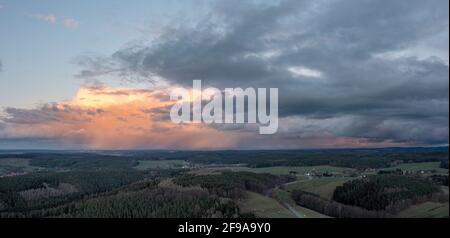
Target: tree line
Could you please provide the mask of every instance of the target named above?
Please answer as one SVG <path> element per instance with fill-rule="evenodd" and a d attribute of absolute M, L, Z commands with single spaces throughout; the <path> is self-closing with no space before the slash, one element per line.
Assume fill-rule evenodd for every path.
<path fill-rule="evenodd" d="M 393 175 L 377 175 L 362 179 L 349 181 L 335 189 L 333 196 L 333 200 L 347 205 L 356 206 L 369 210 L 378 211 L 389 210 L 394 211 L 399 210 L 404 206 L 403 202 L 407 200 L 421 200 L 430 198 L 435 194 L 442 193 L 439 188 L 428 181 L 421 179 L 412 177 Z"/>
<path fill-rule="evenodd" d="M 248 172 L 224 172 L 220 174 L 204 175 L 185 175 L 174 179 L 175 183 L 184 187 L 195 186 L 199 186 L 215 193 L 221 196 L 231 198 L 242 198 L 246 190 L 247 190 L 259 193 L 263 193 L 269 189 L 294 180 L 294 178 L 287 176 L 279 176 L 268 174 L 259 174 Z"/>

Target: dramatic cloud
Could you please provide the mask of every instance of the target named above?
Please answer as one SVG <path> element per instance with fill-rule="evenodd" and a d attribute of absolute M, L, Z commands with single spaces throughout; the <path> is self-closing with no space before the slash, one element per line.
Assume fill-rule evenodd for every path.
<path fill-rule="evenodd" d="M 197 124 L 187 124 L 183 125 L 173 124 L 167 116 L 161 109 L 170 107 L 174 102 L 160 99 L 162 94 L 168 96 L 165 91 L 159 90 L 154 91 L 118 88 L 98 87 L 82 87 L 73 99 L 64 102 L 47 104 L 35 109 L 26 109 L 8 108 L 4 111 L 8 115 L 3 118 L 0 127 L 0 137 L 10 139 L 55 139 L 61 141 L 64 145 L 69 147 L 74 146 L 88 148 L 118 149 L 149 148 L 159 149 L 166 148 L 177 148 L 181 149 L 198 148 L 228 148 L 236 146 L 239 138 L 246 137 L 233 132 L 223 132 Z"/>
<path fill-rule="evenodd" d="M 314 1 L 284 0 L 269 4 L 250 1 L 231 0 L 216 2 L 210 6 L 210 12 L 196 24 L 182 22 L 161 27 L 159 36 L 146 43 L 130 44 L 107 57 L 94 56 L 81 58 L 79 62 L 83 69 L 78 76 L 87 79 L 95 79 L 105 77 L 118 77 L 130 81 L 141 81 L 162 82 L 168 85 L 192 86 L 192 79 L 201 79 L 205 87 L 278 87 L 280 94 L 280 129 L 278 134 L 269 136 L 258 136 L 252 125 L 239 126 L 221 125 L 202 127 L 199 131 L 209 131 L 226 140 L 222 133 L 232 133 L 235 144 L 228 141 L 214 147 L 277 148 L 421 145 L 448 144 L 449 128 L 449 66 L 448 51 L 449 13 L 447 0 L 424 1 L 420 0 L 322 0 Z M 6 109 L 10 117 L 5 123 L 18 125 L 27 120 L 18 116 L 30 113 L 38 120 L 52 121 L 60 119 L 31 110 L 25 113 L 17 109 Z M 144 109 L 140 114 L 155 115 L 152 119 L 163 121 L 168 117 L 164 105 Z M 147 145 L 157 145 L 170 148 L 169 139 L 162 141 L 145 137 L 148 141 Z M 194 143 L 188 139 L 175 145 Z M 162 129 L 167 132 L 172 130 L 169 124 Z M 191 144 L 186 147 L 196 147 Z M 207 138 L 195 137 L 202 140 Z"/>
<path fill-rule="evenodd" d="M 175 84 L 190 85 L 193 79 L 202 79 L 205 84 L 220 87 L 280 87 L 280 110 L 281 116 L 320 121 L 326 124 L 338 119 L 340 123 L 318 128 L 314 133 L 319 134 L 325 131 L 333 135 L 367 139 L 377 141 L 388 140 L 401 143 L 448 143 L 448 126 L 449 78 L 448 57 L 429 51 L 428 55 L 421 50 L 424 46 L 431 47 L 428 40 L 440 41 L 441 51 L 448 51 L 448 1 L 443 0 L 433 1 L 358 1 L 287 1 L 274 5 L 264 5 L 238 1 L 228 1 L 212 6 L 211 14 L 197 25 L 174 28 L 168 28 L 160 38 L 148 45 L 137 45 L 120 50 L 108 58 L 92 59 L 80 76 L 93 77 L 107 73 L 121 76 L 134 74 L 136 78 L 155 78 L 150 76 L 156 76 Z M 305 131 L 305 125 L 301 123 L 291 124 L 287 131 Z"/>

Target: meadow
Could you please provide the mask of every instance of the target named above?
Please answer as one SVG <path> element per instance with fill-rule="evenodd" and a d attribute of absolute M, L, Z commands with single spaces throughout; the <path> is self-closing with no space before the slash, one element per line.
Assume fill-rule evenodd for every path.
<path fill-rule="evenodd" d="M 345 174 L 349 174 L 355 171 L 355 169 L 349 168 L 331 166 L 325 165 L 319 166 L 279 166 L 258 168 L 242 167 L 243 166 L 233 167 L 229 167 L 207 168 L 202 171 L 208 170 L 212 172 L 215 171 L 223 171 L 227 170 L 235 172 L 245 171 L 249 172 L 258 173 L 265 173 L 277 175 L 293 175 L 301 177 L 305 177 L 307 173 L 315 173 L 322 174 L 327 172 L 337 176 L 344 176 Z"/>
<path fill-rule="evenodd" d="M 340 186 L 346 182 L 351 180 L 355 178 L 343 177 L 323 177 L 321 178 L 313 178 L 289 183 L 285 185 L 287 191 L 291 192 L 294 190 L 300 190 L 315 194 L 321 197 L 329 200 L 332 198 L 334 191 L 336 187 Z"/>
<path fill-rule="evenodd" d="M 0 159 L 0 176 L 5 176 L 15 174 L 21 174 L 33 172 L 43 170 L 43 168 L 35 166 L 30 165 L 30 159 L 12 158 L 6 158 L 4 159 Z"/>
<path fill-rule="evenodd" d="M 138 160 L 138 165 L 134 167 L 135 169 L 139 170 L 160 169 L 178 169 L 187 168 L 189 165 L 189 163 L 185 161 L 181 160 L 140 160 L 139 162 Z"/>
<path fill-rule="evenodd" d="M 402 211 L 398 214 L 398 217 L 405 218 L 444 218 L 449 216 L 449 203 L 448 203 L 427 202 L 416 205 L 414 205 Z"/>
<path fill-rule="evenodd" d="M 278 201 L 273 198 L 268 197 L 257 193 L 252 192 L 248 192 L 246 198 L 237 203 L 243 213 L 253 213 L 256 217 L 261 218 L 296 218 L 296 216 L 286 208 L 279 203 Z"/>
<path fill-rule="evenodd" d="M 383 169 L 384 170 L 393 170 L 400 169 L 404 171 L 418 172 L 423 171 L 429 171 L 434 170 L 438 174 L 448 174 L 448 169 L 440 168 L 440 162 L 424 162 L 422 163 L 403 163 L 396 166 Z"/>

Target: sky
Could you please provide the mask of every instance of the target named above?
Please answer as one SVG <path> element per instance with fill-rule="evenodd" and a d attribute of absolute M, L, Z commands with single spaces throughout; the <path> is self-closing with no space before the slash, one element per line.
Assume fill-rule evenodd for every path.
<path fill-rule="evenodd" d="M 449 2 L 445 0 L 286 0 L 271 1 L 209 0 L 122 1 L 118 0 L 76 1 L 44 0 L 0 0 L 0 149 L 277 149 L 412 146 L 449 145 Z M 168 117 L 172 103 L 169 99 L 170 88 L 191 87 L 193 79 L 201 79 L 205 87 L 279 88 L 279 132 L 272 135 L 258 135 L 258 125 L 188 124 L 173 124 Z"/>

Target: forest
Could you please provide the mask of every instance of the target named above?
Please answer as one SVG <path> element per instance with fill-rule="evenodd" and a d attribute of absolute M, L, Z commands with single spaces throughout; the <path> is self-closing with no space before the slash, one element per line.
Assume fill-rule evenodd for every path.
<path fill-rule="evenodd" d="M 296 203 L 312 210 L 317 211 L 321 213 L 331 217 L 342 218 L 389 218 L 393 217 L 393 216 L 383 211 L 371 211 L 357 206 L 347 205 L 337 202 L 333 200 L 328 200 L 320 197 L 314 194 L 299 190 L 295 190 L 292 194 L 292 197 Z"/>
<path fill-rule="evenodd" d="M 448 217 L 448 167 L 448 147 L 410 148 L 311 150 L 241 151 L 0 151 L 0 218 L 53 217 L 75 218 L 84 217 L 115 218 L 196 218 L 279 217 L 297 217 L 301 216 L 346 218 L 367 217 L 373 218 L 394 217 L 407 208 L 416 209 L 415 205 L 431 206 L 427 212 L 442 217 Z"/>
<path fill-rule="evenodd" d="M 230 198 L 239 198 L 243 196 L 243 192 L 247 190 L 259 193 L 261 193 L 277 186 L 294 180 L 293 178 L 286 176 L 277 176 L 269 174 L 258 174 L 247 172 L 239 172 L 235 173 L 231 172 L 223 172 L 225 173 L 214 175 L 199 175 L 201 176 L 190 175 L 182 176 L 175 179 L 174 182 L 184 187 L 195 186 L 197 185 L 222 196 Z"/>
<path fill-rule="evenodd" d="M 49 169 L 79 169 L 83 170 L 102 169 L 117 169 L 121 170 L 134 168 L 140 160 L 183 160 L 197 164 L 211 165 L 224 164 L 228 165 L 237 164 L 244 164 L 249 167 L 257 168 L 279 166 L 311 166 L 326 165 L 361 169 L 368 168 L 380 168 L 389 167 L 393 163 L 398 161 L 409 162 L 440 162 L 448 165 L 448 147 L 433 147 L 431 148 L 395 148 L 373 149 L 332 149 L 310 150 L 276 150 L 214 151 L 94 151 L 90 152 L 70 151 L 32 151 L 10 152 L 6 151 L 0 154 L 0 158 L 12 158 L 29 159 L 31 166 L 41 167 Z"/>
<path fill-rule="evenodd" d="M 292 197 L 297 204 L 329 216 L 340 218 L 385 218 L 394 217 L 400 211 L 413 205 L 430 201 L 443 203 L 448 202 L 448 194 L 444 194 L 438 187 L 426 180 L 393 175 L 375 175 L 364 179 L 352 180 L 343 184 L 335 189 L 331 200 L 325 199 L 317 195 L 300 190 L 293 190 Z"/>
<path fill-rule="evenodd" d="M 148 217 L 180 218 L 195 217 L 199 218 L 210 217 L 251 217 L 251 214 L 241 214 L 234 200 L 245 197 L 245 190 L 262 192 L 288 180 L 289 178 L 265 174 L 241 173 L 227 173 L 216 175 L 201 176 L 181 175 L 176 171 L 164 174 L 117 171 L 98 171 L 92 172 L 39 173 L 23 176 L 0 178 L 0 192 L 1 196 L 0 217 L 66 217 L 141 218 Z M 160 181 L 167 180 L 171 181 L 170 177 L 174 177 L 174 184 L 170 186 L 159 186 Z"/>
<path fill-rule="evenodd" d="M 62 172 L 58 173 L 52 172 L 33 173 L 20 176 L 5 177 L 0 179 L 0 211 L 5 212 L 18 212 L 55 206 L 77 199 L 87 195 L 96 194 L 108 191 L 114 188 L 129 184 L 136 181 L 142 180 L 147 174 L 135 171 L 97 171 L 93 172 L 85 171 L 72 171 L 70 172 Z"/>
<path fill-rule="evenodd" d="M 439 199 L 443 200 L 448 199 L 448 196 L 443 195 L 438 187 L 424 180 L 402 176 L 390 175 L 377 175 L 375 176 L 371 176 L 365 179 L 350 181 L 336 188 L 333 195 L 333 200 L 348 205 L 357 206 L 368 210 L 383 211 L 388 211 L 395 212 L 400 210 L 406 206 L 406 203 L 417 203 L 422 200 Z"/>

